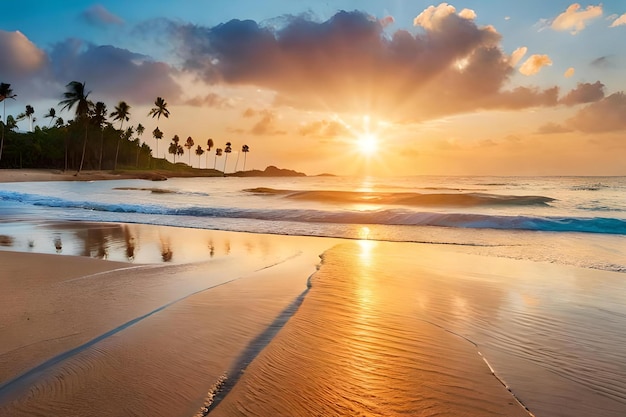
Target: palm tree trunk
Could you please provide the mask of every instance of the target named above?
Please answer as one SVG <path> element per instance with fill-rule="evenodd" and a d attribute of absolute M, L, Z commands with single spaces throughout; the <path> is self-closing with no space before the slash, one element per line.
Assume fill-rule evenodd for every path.
<path fill-rule="evenodd" d="M 217 155 L 215 155 L 214 162 L 214 169 L 216 169 L 216 165 Z"/>
<path fill-rule="evenodd" d="M 103 148 L 103 141 L 104 143 L 103 134 L 104 129 L 101 129 L 101 146 L 99 160 L 99 170 L 102 170 Z"/>
<path fill-rule="evenodd" d="M 228 153 L 226 153 L 223 172 L 224 177 L 226 174 L 226 167 L 228 155 Z"/>
<path fill-rule="evenodd" d="M 3 104 L 3 108 L 4 108 L 3 112 L 2 129 L 2 137 L 0 143 L 0 162 L 2 158 L 2 155 L 4 140 L 6 125 L 6 98 Z"/>
<path fill-rule="evenodd" d="M 114 172 L 117 168 L 117 165 L 119 150 L 121 138 L 118 138 L 116 150 L 116 152 L 114 164 Z"/>
<path fill-rule="evenodd" d="M 81 161 L 78 170 L 75 175 L 78 175 L 81 171 L 82 170 L 85 156 L 86 148 L 88 133 L 88 122 L 86 119 L 85 124 L 85 136 L 83 146 Z"/>
<path fill-rule="evenodd" d="M 238 152 L 238 156 L 237 156 L 235 168 L 235 172 L 237 172 L 237 168 L 240 154 L 240 152 Z"/>
<path fill-rule="evenodd" d="M 64 171 L 62 172 L 66 172 L 68 168 L 68 141 L 67 134 L 66 132 L 64 141 L 65 145 L 65 162 Z"/>
<path fill-rule="evenodd" d="M 247 153 L 244 153 L 243 171 L 245 172 L 246 161 L 247 157 Z"/>

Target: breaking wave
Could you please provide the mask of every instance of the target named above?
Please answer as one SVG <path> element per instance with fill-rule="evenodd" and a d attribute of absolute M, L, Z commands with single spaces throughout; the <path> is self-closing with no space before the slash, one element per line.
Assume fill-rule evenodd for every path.
<path fill-rule="evenodd" d="M 301 209 L 279 209 L 226 208 L 202 206 L 173 207 L 151 204 L 134 204 L 88 201 L 74 201 L 53 197 L 13 192 L 0 192 L 0 200 L 29 204 L 43 207 L 97 211 L 119 213 L 135 213 L 153 215 L 178 216 L 188 216 L 198 218 L 228 218 L 270 221 L 286 221 L 306 223 L 396 225 L 405 226 L 434 226 L 460 228 L 522 230 L 560 232 L 575 232 L 626 235 L 626 220 L 622 219 L 599 217 L 513 216 L 461 213 L 443 213 L 416 211 L 406 208 L 398 208 L 364 211 Z M 305 192 L 318 196 L 320 192 Z"/>
<path fill-rule="evenodd" d="M 528 196 L 502 195 L 483 193 L 433 193 L 383 192 L 333 191 L 329 190 L 317 191 L 305 191 L 283 190 L 261 187 L 260 188 L 246 189 L 245 192 L 253 193 L 259 195 L 280 195 L 289 199 L 323 202 L 346 203 L 364 203 L 384 205 L 395 205 L 441 207 L 500 206 L 504 205 L 545 206 L 556 199 L 543 196 Z"/>

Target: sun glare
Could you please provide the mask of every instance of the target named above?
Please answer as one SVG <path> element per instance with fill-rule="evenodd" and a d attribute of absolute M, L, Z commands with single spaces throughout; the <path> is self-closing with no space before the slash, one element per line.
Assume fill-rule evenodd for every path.
<path fill-rule="evenodd" d="M 369 155 L 373 155 L 378 149 L 378 142 L 377 137 L 370 133 L 365 134 L 361 135 L 357 138 L 357 143 L 359 150 L 362 154 Z"/>

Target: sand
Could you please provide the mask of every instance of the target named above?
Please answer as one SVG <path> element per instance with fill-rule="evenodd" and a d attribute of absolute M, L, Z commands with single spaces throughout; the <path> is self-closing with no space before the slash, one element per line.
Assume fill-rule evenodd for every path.
<path fill-rule="evenodd" d="M 221 176 L 221 173 L 211 170 L 197 170 L 193 172 L 178 172 L 162 170 L 115 171 L 106 171 L 90 170 L 82 171 L 76 176 L 76 171 L 72 170 L 64 172 L 60 170 L 46 169 L 0 169 L 0 182 L 29 182 L 52 181 L 84 181 L 107 180 L 134 179 L 143 179 L 155 181 L 161 181 L 173 177 Z"/>
<path fill-rule="evenodd" d="M 202 262 L 140 265 L 69 256 L 0 252 L 0 301 L 2 305 L 0 335 L 0 416 L 61 416 L 108 415 L 170 416 L 213 415 L 474 415 L 528 415 L 512 394 L 494 376 L 472 343 L 423 319 L 415 320 L 409 313 L 415 308 L 403 279 L 392 285 L 383 285 L 390 276 L 378 274 L 388 252 L 365 251 L 357 242 L 329 249 L 338 242 L 324 239 L 264 235 L 266 250 L 252 251 L 243 257 L 234 244 L 247 234 L 216 232 L 230 242 L 235 252 Z M 315 272 L 321 252 L 326 252 L 323 267 L 311 278 L 312 288 L 307 289 L 307 278 Z M 428 270 L 413 269 L 423 285 L 433 276 Z M 412 245 L 401 245 L 397 248 L 411 249 Z"/>

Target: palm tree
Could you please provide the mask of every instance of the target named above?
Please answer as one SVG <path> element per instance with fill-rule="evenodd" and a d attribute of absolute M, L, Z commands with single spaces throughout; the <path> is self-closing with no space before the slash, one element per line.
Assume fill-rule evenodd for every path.
<path fill-rule="evenodd" d="M 30 105 L 26 105 L 25 112 L 25 116 L 29 121 L 29 131 L 31 131 L 32 133 L 33 128 L 34 116 L 33 118 L 34 112 L 34 108 Z"/>
<path fill-rule="evenodd" d="M 242 152 L 244 155 L 243 171 L 245 171 L 246 160 L 247 154 L 249 151 L 249 146 L 244 144 L 242 147 Z"/>
<path fill-rule="evenodd" d="M 190 135 L 187 139 L 185 144 L 183 145 L 187 148 L 189 152 L 189 164 L 191 167 L 190 157 L 191 159 L 191 151 L 190 151 L 194 144 L 194 142 L 191 136 Z"/>
<path fill-rule="evenodd" d="M 92 120 L 93 124 L 100 130 L 101 134 L 101 142 L 99 160 L 99 164 L 98 169 L 102 170 L 103 149 L 104 141 L 104 130 L 106 122 L 107 113 L 108 111 L 105 103 L 100 101 L 95 104 L 93 109 Z"/>
<path fill-rule="evenodd" d="M 16 95 L 10 87 L 10 84 L 4 83 L 0 83 L 0 102 L 3 102 L 3 107 L 4 107 L 3 111 L 2 126 L 2 134 L 0 144 L 0 159 L 1 161 L 4 141 L 5 132 L 5 128 L 7 123 L 6 116 L 6 99 L 15 99 Z"/>
<path fill-rule="evenodd" d="M 220 148 L 216 148 L 216 151 L 214 161 L 214 169 L 216 169 L 216 163 L 217 157 L 222 155 L 222 151 L 224 151 Z"/>
<path fill-rule="evenodd" d="M 151 118 L 157 117 L 157 120 L 160 120 L 161 115 L 162 116 L 169 119 L 170 112 L 167 108 L 167 104 L 165 100 L 161 97 L 157 97 L 154 103 L 155 107 L 154 107 L 149 111 L 148 115 L 153 117 Z M 157 153 L 156 157 L 158 158 L 158 143 L 157 146 Z M 158 125 L 157 128 L 158 130 Z"/>
<path fill-rule="evenodd" d="M 116 170 L 119 151 L 120 142 L 122 137 L 122 130 L 123 122 L 129 120 L 131 106 L 130 106 L 124 101 L 120 101 L 116 107 L 115 106 L 115 111 L 111 113 L 113 120 L 120 120 L 120 135 L 117 142 L 116 153 L 114 165 L 114 170 Z"/>
<path fill-rule="evenodd" d="M 209 138 L 207 141 L 207 147 L 206 154 L 207 152 L 206 159 L 206 169 L 208 169 L 208 157 L 210 152 L 214 145 L 214 143 L 213 139 Z"/>
<path fill-rule="evenodd" d="M 175 158 L 179 151 L 179 147 L 181 150 L 182 148 L 179 144 L 180 139 L 178 135 L 174 135 L 168 149 L 168 153 L 169 153 L 173 155 L 173 162 L 175 165 Z"/>
<path fill-rule="evenodd" d="M 141 148 L 139 144 L 140 142 L 140 138 L 143 134 L 145 130 L 144 126 L 140 123 L 139 123 L 136 128 L 136 132 L 138 136 L 137 141 L 137 150 L 136 163 L 136 167 L 138 167 L 139 163 L 139 157 Z"/>
<path fill-rule="evenodd" d="M 201 147 L 200 145 L 197 145 L 197 147 L 195 151 L 195 153 L 198 157 L 199 161 L 199 169 L 200 167 L 200 156 L 205 152 Z"/>
<path fill-rule="evenodd" d="M 163 137 L 163 133 L 157 126 L 153 131 L 152 133 L 156 143 L 156 156 L 158 159 L 158 147 L 159 139 L 160 141 Z"/>
<path fill-rule="evenodd" d="M 44 118 L 51 118 L 51 120 L 48 127 L 50 127 L 57 117 L 56 115 L 56 111 L 54 107 L 51 107 L 46 115 L 44 115 Z"/>
<path fill-rule="evenodd" d="M 85 92 L 85 83 L 81 83 L 77 81 L 72 81 L 66 85 L 67 90 L 64 94 L 64 99 L 58 103 L 62 106 L 62 110 L 66 109 L 70 110 L 76 105 L 75 115 L 77 120 L 82 120 L 85 126 L 85 135 L 81 160 L 81 162 L 76 175 L 78 175 L 82 169 L 83 165 L 88 135 L 88 116 L 93 103 L 88 100 L 89 92 Z M 66 143 L 66 165 L 65 169 L 67 169 L 67 140 Z"/>
<path fill-rule="evenodd" d="M 227 142 L 225 147 L 224 152 L 226 153 L 223 173 L 225 177 L 226 171 L 226 166 L 227 162 L 228 154 L 232 152 L 231 142 Z"/>
<path fill-rule="evenodd" d="M 167 108 L 167 104 L 165 100 L 161 97 L 157 97 L 155 101 L 155 107 L 151 109 L 148 115 L 154 117 L 152 118 L 157 117 L 158 121 L 162 115 L 167 118 L 168 118 L 170 114 L 170 112 Z"/>

